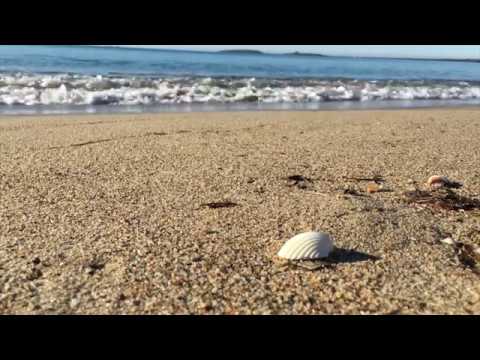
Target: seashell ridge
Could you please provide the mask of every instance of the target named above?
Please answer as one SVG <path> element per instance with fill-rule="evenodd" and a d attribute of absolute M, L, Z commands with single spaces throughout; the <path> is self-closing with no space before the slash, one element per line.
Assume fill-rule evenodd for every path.
<path fill-rule="evenodd" d="M 291 260 L 314 260 L 327 258 L 333 250 L 333 241 L 329 235 L 325 233 L 311 232 L 308 233 L 300 234 L 287 241 L 278 254 L 279 257 Z"/>

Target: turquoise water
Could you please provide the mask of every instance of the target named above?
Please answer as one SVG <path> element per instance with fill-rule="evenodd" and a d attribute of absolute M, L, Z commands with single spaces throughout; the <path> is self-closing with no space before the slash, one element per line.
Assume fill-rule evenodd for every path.
<path fill-rule="evenodd" d="M 334 103 L 341 107 L 348 103 L 375 104 L 396 104 L 445 103 L 450 102 L 476 104 L 480 101 L 480 63 L 437 61 L 381 59 L 367 59 L 281 55 L 231 54 L 92 47 L 84 46 L 0 46 L 0 112 L 33 111 L 47 111 L 51 109 L 112 109 L 117 112 L 127 108 L 146 107 L 158 109 L 186 105 L 190 106 L 203 105 L 222 107 L 241 104 L 261 108 L 275 107 L 288 108 L 288 104 L 311 109 L 327 107 Z"/>
<path fill-rule="evenodd" d="M 371 80 L 458 80 L 480 81 L 480 63 L 376 59 L 366 59 L 298 56 L 292 55 L 247 55 L 135 49 L 115 48 L 101 48 L 82 46 L 0 46 L 0 72 L 58 73 L 71 73 L 95 75 L 122 74 L 126 75 L 141 74 L 163 76 L 222 76 L 284 78 L 341 78 Z"/>

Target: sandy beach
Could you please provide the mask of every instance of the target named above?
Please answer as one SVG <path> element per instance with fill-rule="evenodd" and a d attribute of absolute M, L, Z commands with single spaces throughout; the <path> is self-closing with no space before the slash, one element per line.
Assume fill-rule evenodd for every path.
<path fill-rule="evenodd" d="M 472 263 L 459 256 L 459 248 L 441 242 L 446 237 L 470 246 L 480 245 L 480 209 L 458 211 L 408 203 L 405 192 L 426 188 L 424 184 L 431 175 L 444 175 L 465 185 L 455 193 L 473 200 L 480 198 L 480 108 L 465 109 L 322 112 L 264 112 L 21 117 L 0 117 L 0 314 L 480 314 L 480 276 Z M 275 256 L 284 243 L 295 234 L 315 230 L 331 233 L 337 248 L 334 261 L 313 271 L 282 261 Z M 368 179 L 383 179 L 384 192 L 367 194 Z M 230 207 L 212 209 L 208 204 L 228 202 Z M 291 175 L 306 179 L 300 184 L 287 180 Z"/>

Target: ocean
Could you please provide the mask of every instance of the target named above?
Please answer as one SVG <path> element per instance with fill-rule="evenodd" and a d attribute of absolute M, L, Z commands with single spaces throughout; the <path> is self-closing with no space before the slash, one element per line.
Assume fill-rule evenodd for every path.
<path fill-rule="evenodd" d="M 217 53 L 74 46 L 23 46 L 0 46 L 0 114 L 47 114 L 81 112 L 93 113 L 110 112 L 251 110 L 293 110 L 348 109 L 480 105 L 480 63 L 471 62 L 325 57 L 301 55 L 282 55 L 235 53 Z"/>

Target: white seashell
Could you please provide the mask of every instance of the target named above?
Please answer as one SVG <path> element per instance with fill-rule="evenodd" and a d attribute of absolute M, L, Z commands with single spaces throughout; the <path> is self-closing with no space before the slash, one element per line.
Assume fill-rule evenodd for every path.
<path fill-rule="evenodd" d="M 315 232 L 310 232 L 298 235 L 286 242 L 278 254 L 279 257 L 291 260 L 313 260 L 327 258 L 333 250 L 333 241 L 328 234 Z"/>
<path fill-rule="evenodd" d="M 441 243 L 448 245 L 452 245 L 452 246 L 456 244 L 456 242 L 451 238 L 448 238 L 440 240 Z"/>

